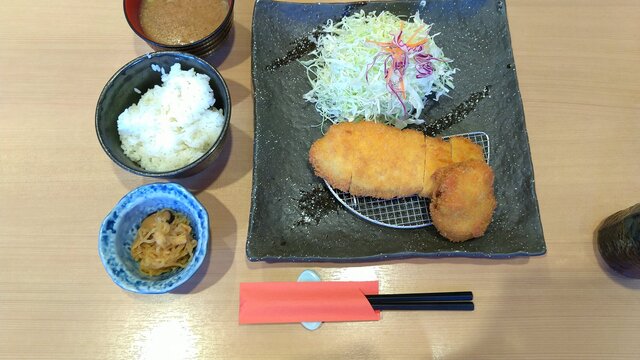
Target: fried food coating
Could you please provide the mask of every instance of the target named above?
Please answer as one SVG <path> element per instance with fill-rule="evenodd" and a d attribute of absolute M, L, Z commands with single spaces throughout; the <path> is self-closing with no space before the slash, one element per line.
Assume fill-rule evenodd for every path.
<path fill-rule="evenodd" d="M 471 160 L 484 160 L 482 148 L 466 138 L 454 137 L 447 142 L 440 138 L 426 137 L 420 132 L 415 130 L 404 130 L 378 123 L 362 121 L 363 122 L 343 122 L 331 126 L 326 134 L 311 146 L 309 160 L 316 174 L 326 180 L 333 187 L 356 196 L 368 196 L 385 199 L 417 195 L 424 197 L 431 197 L 435 184 L 433 175 L 437 170 L 453 163 Z"/>
<path fill-rule="evenodd" d="M 452 162 L 455 163 L 461 162 L 469 160 L 477 160 L 484 161 L 484 156 L 483 152 L 482 147 L 476 144 L 467 138 L 458 136 L 450 138 Z"/>
<path fill-rule="evenodd" d="M 422 133 L 414 130 L 402 130 L 382 124 L 370 122 L 361 122 L 353 123 L 343 122 L 330 127 L 328 132 L 311 146 L 309 160 L 316 174 L 324 179 L 335 188 L 348 192 L 356 196 L 370 196 L 383 199 L 410 196 L 419 193 L 423 187 L 425 156 L 425 138 Z"/>
<path fill-rule="evenodd" d="M 446 167 L 437 170 L 433 176 L 435 184 L 429 208 L 432 220 L 434 225 L 441 235 L 453 242 L 459 242 L 482 236 L 490 223 L 496 206 L 496 201 L 493 188 L 494 176 L 492 169 L 483 160 L 470 160 L 458 163 L 454 163 Z"/>
<path fill-rule="evenodd" d="M 314 142 L 310 149 L 309 160 L 313 167 L 316 175 L 326 179 L 333 187 L 346 192 L 350 190 L 354 161 L 354 156 L 357 144 L 353 141 L 357 136 L 355 135 L 358 126 L 355 123 L 343 122 L 330 127 L 327 133 L 321 138 Z"/>
<path fill-rule="evenodd" d="M 426 144 L 427 142 L 424 182 L 423 191 L 418 194 L 424 197 L 432 197 L 432 193 L 435 186 L 434 178 L 432 176 L 436 170 L 443 168 L 452 164 L 470 160 L 484 160 L 484 156 L 482 147 L 476 144 L 467 138 L 458 136 L 452 137 L 446 142 L 440 138 L 426 137 Z"/>
<path fill-rule="evenodd" d="M 413 130 L 401 130 L 387 125 L 370 122 L 361 122 L 358 128 L 357 136 L 354 140 L 355 150 L 351 185 L 349 192 L 356 196 L 370 196 L 383 199 L 410 196 L 416 194 L 422 190 L 425 158 L 425 139 L 423 133 Z"/>
<path fill-rule="evenodd" d="M 423 180 L 423 187 L 418 196 L 426 197 L 430 197 L 433 191 L 434 183 L 432 176 L 437 169 L 448 166 L 452 163 L 452 155 L 451 144 L 439 138 L 433 137 L 426 137 L 425 142 L 425 160 Z"/>

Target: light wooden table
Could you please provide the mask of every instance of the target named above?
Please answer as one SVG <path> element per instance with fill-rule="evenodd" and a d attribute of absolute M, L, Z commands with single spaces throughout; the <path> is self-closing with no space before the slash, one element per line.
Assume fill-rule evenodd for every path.
<path fill-rule="evenodd" d="M 94 128 L 94 106 L 102 87 L 117 68 L 150 49 L 132 33 L 123 17 L 121 1 L 28 1 L 1 1 L 0 15 L 0 358 L 115 359 L 245 358 L 250 359 L 531 359 L 639 358 L 640 350 L 640 281 L 621 278 L 602 267 L 593 245 L 593 231 L 603 218 L 640 200 L 640 3 L 636 0 L 508 0 L 508 15 L 535 168 L 537 190 L 548 251 L 546 256 L 498 261 L 483 259 L 428 259 L 352 265 L 248 263 L 245 254 L 250 199 L 253 129 L 250 51 L 252 0 L 237 0 L 231 52 L 219 67 L 233 96 L 232 147 L 226 166 L 219 168 L 197 196 L 210 211 L 213 229 L 212 256 L 196 280 L 180 293 L 144 297 L 122 291 L 108 277 L 97 255 L 97 231 L 102 218 L 126 192 L 151 180 L 129 174 L 114 165 L 99 147 Z M 470 289 L 476 293 L 477 310 L 473 313 L 389 312 L 378 322 L 324 324 L 320 331 L 310 332 L 297 325 L 238 326 L 238 286 L 243 281 L 293 281 L 303 268 L 313 268 L 328 280 L 381 280 L 381 292 L 411 292 L 419 284 L 435 291 Z"/>

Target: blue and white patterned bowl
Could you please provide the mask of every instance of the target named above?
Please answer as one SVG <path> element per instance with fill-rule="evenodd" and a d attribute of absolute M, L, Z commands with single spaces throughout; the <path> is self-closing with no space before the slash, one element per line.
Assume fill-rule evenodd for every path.
<path fill-rule="evenodd" d="M 126 290 L 138 293 L 151 294 L 164 293 L 174 289 L 189 279 L 197 270 L 201 266 L 207 251 L 209 237 L 209 220 L 207 211 L 197 199 L 185 188 L 175 183 L 156 183 L 141 186 L 133 190 L 123 197 L 106 217 L 100 227 L 99 240 L 99 254 L 102 262 L 108 274 L 116 284 Z M 138 263 L 133 259 L 130 253 L 131 246 L 141 223 L 149 214 L 167 208 L 183 214 L 189 219 L 195 239 L 198 243 L 192 259 L 186 267 L 156 276 L 145 275 L 139 271 Z"/>

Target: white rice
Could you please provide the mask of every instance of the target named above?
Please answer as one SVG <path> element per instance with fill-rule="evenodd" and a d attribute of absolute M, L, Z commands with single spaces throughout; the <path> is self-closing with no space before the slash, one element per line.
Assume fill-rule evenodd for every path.
<path fill-rule="evenodd" d="M 138 103 L 132 105 L 119 115 L 117 124 L 121 142 L 125 155 L 149 171 L 171 171 L 187 165 L 202 156 L 213 144 L 220 135 L 224 124 L 223 110 L 213 108 L 215 101 L 212 90 L 209 84 L 210 79 L 207 75 L 196 73 L 193 69 L 182 71 L 180 64 L 176 63 L 170 69 L 168 75 L 160 66 L 152 69 L 162 72 L 162 86 L 158 85 L 144 93 Z"/>

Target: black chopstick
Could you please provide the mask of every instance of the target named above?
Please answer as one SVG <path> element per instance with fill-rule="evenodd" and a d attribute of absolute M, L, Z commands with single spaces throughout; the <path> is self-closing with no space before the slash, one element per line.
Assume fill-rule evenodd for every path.
<path fill-rule="evenodd" d="M 418 293 L 366 295 L 367 299 L 372 306 L 374 310 L 434 310 L 457 311 L 474 311 L 473 297 L 473 293 L 469 291 L 463 291 L 461 292 Z"/>
<path fill-rule="evenodd" d="M 460 292 L 451 292 L 429 293 L 392 294 L 370 295 L 365 295 L 371 304 L 388 304 L 401 303 L 418 302 L 422 303 L 431 302 L 465 301 L 473 301 L 473 293 L 470 291 L 464 291 Z"/>
<path fill-rule="evenodd" d="M 418 303 L 414 302 L 406 303 L 373 304 L 372 303 L 373 310 L 404 310 L 402 311 L 411 310 L 428 310 L 461 311 L 474 311 L 474 303 L 469 301 L 463 302 L 428 302 Z"/>

